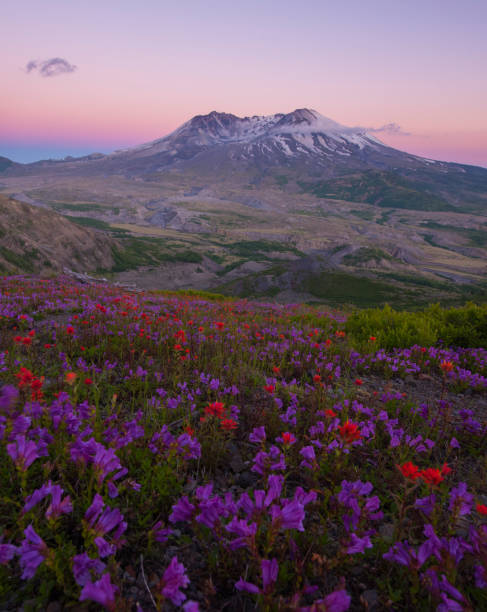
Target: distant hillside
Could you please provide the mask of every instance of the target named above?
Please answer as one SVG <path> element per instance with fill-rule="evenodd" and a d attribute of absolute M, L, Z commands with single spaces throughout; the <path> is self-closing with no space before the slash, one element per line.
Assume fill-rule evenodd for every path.
<path fill-rule="evenodd" d="M 78 272 L 93 271 L 99 268 L 110 268 L 113 264 L 112 248 L 117 246 L 117 241 L 108 235 L 75 224 L 65 217 L 50 210 L 34 206 L 0 195 L 0 270 L 1 274 L 30 273 L 48 271 L 58 272 L 66 267 Z"/>

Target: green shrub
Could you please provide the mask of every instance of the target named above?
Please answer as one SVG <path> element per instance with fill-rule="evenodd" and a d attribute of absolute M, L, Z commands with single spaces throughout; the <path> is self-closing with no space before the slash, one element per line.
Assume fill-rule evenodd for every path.
<path fill-rule="evenodd" d="M 482 347 L 487 346 L 487 306 L 468 303 L 464 307 L 445 309 L 436 304 L 418 312 L 396 311 L 389 306 L 379 309 L 369 309 L 353 313 L 346 322 L 346 330 L 355 345 L 362 348 L 368 343 L 371 336 L 376 338 L 376 346 L 390 350 L 394 348 L 404 348 L 416 344 L 424 346 L 432 345 L 441 341 L 448 346 L 471 347 Z"/>

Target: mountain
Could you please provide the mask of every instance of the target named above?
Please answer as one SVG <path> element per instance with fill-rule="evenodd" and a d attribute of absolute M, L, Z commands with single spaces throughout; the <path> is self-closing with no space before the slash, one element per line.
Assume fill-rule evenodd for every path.
<path fill-rule="evenodd" d="M 353 292 L 360 291 L 360 299 L 390 301 L 395 294 L 415 301 L 475 296 L 487 275 L 487 169 L 427 159 L 388 147 L 362 127 L 346 127 L 305 107 L 288 113 L 240 118 L 232 114 L 215 112 L 195 116 L 166 137 L 106 155 L 97 152 L 84 157 L 19 164 L 0 158 L 0 190 L 23 201 L 50 208 L 89 227 L 111 233 L 118 244 L 104 267 L 121 280 L 145 287 L 214 289 L 248 295 L 276 296 L 282 300 L 332 299 L 353 303 Z"/>
<path fill-rule="evenodd" d="M 364 128 L 344 126 L 304 107 L 290 113 L 240 118 L 232 114 L 214 112 L 196 116 L 167 136 L 139 146 L 105 155 L 97 153 L 79 158 L 42 161 L 26 165 L 16 164 L 0 158 L 0 177 L 46 175 L 69 176 L 121 176 L 151 181 L 161 180 L 167 172 L 181 174 L 188 173 L 204 182 L 234 183 L 259 185 L 271 172 L 286 176 L 290 185 L 322 197 L 414 209 L 447 210 L 452 206 L 475 211 L 487 207 L 487 169 L 466 165 L 431 160 L 400 151 L 385 145 Z M 390 198 L 391 187 L 402 192 L 399 198 Z M 400 185 L 391 185 L 391 177 L 399 177 Z M 371 177 L 376 200 L 370 199 Z M 337 192 L 334 182 L 326 182 L 338 178 L 340 187 Z M 378 183 L 388 183 L 377 190 Z"/>

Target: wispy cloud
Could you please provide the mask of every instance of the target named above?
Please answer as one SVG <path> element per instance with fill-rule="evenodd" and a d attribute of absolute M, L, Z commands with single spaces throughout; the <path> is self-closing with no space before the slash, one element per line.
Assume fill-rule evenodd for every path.
<path fill-rule="evenodd" d="M 64 74 L 71 73 L 77 70 L 77 66 L 70 63 L 65 58 L 55 57 L 43 61 L 31 60 L 26 64 L 25 69 L 27 73 L 37 72 L 43 77 L 49 77 L 58 76 Z"/>
<path fill-rule="evenodd" d="M 376 128 L 372 127 L 367 128 L 367 132 L 378 133 L 386 133 L 406 136 L 410 136 L 412 134 L 404 130 L 403 130 L 401 126 L 394 122 L 392 122 Z"/>

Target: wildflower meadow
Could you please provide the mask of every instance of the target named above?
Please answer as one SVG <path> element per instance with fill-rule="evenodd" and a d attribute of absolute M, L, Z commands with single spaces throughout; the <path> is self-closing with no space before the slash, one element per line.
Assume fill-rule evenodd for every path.
<path fill-rule="evenodd" d="M 393 330 L 378 314 L 362 320 L 318 306 L 265 304 L 194 294 L 137 293 L 108 285 L 83 285 L 66 278 L 13 277 L 0 279 L 0 610 L 155 610 L 239 610 L 341 612 L 346 610 L 487 611 L 487 352 L 479 339 L 487 328 L 484 310 L 462 344 L 450 344 L 438 331 L 429 344 L 403 342 L 390 346 Z"/>

